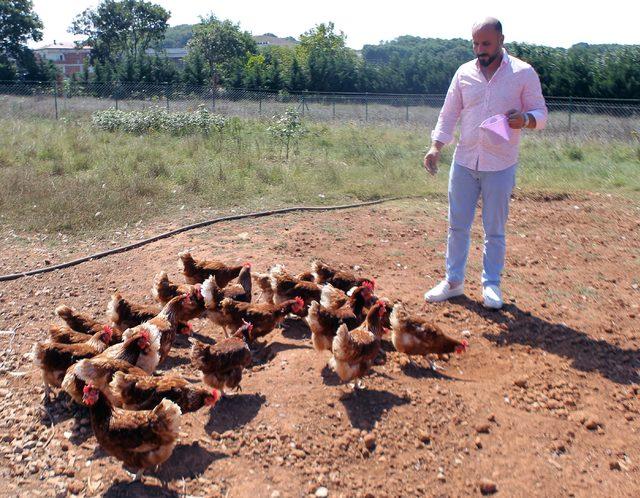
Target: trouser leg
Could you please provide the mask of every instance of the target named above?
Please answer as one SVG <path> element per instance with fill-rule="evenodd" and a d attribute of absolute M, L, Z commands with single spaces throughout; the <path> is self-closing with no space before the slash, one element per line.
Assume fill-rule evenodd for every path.
<path fill-rule="evenodd" d="M 482 217 L 485 236 L 484 245 L 482 281 L 483 285 L 500 285 L 501 272 L 504 266 L 506 252 L 505 229 L 508 217 L 511 193 L 515 185 L 516 165 L 501 171 L 484 173 L 480 179 L 482 200 Z"/>
<path fill-rule="evenodd" d="M 464 281 L 465 272 L 470 243 L 470 232 L 480 191 L 480 182 L 476 172 L 460 165 L 453 163 L 450 172 L 448 192 L 449 204 L 449 223 L 446 259 L 446 277 L 449 282 L 458 283 Z"/>

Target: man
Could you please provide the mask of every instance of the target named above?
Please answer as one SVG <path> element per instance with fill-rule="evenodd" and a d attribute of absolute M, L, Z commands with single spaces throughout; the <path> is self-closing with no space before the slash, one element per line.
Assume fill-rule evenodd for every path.
<path fill-rule="evenodd" d="M 424 299 L 429 302 L 438 302 L 463 294 L 466 263 L 470 244 L 470 231 L 478 198 L 482 197 L 482 219 L 485 234 L 482 277 L 484 306 L 498 310 L 503 304 L 500 281 L 506 253 L 505 230 L 511 193 L 515 183 L 521 128 L 540 129 L 546 125 L 547 111 L 538 75 L 530 65 L 507 54 L 503 46 L 502 24 L 495 18 L 488 18 L 472 26 L 473 51 L 477 58 L 459 67 L 452 80 L 436 126 L 431 136 L 432 144 L 424 159 L 424 167 L 432 175 L 436 174 L 442 146 L 454 141 L 454 130 L 459 117 L 461 125 L 459 142 L 455 151 L 449 178 L 449 227 L 447 245 L 445 279 L 425 294 Z M 479 126 L 487 118 L 501 114 L 508 118 L 509 138 L 501 142 Z"/>

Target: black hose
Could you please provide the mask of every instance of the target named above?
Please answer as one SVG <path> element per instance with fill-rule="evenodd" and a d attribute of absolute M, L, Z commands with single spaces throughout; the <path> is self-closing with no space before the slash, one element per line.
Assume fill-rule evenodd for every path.
<path fill-rule="evenodd" d="M 226 221 L 230 221 L 249 218 L 255 218 L 298 211 L 323 211 L 338 210 L 378 204 L 391 201 L 423 197 L 421 196 L 407 196 L 401 197 L 384 198 L 372 201 L 351 204 L 332 206 L 300 206 L 243 214 L 227 216 L 207 220 L 179 228 L 130 244 L 63 263 L 51 266 L 23 272 L 0 276 L 0 282 L 13 280 L 24 277 L 53 271 L 74 266 L 87 261 L 99 259 L 114 254 L 128 251 L 156 241 L 165 238 L 190 230 Z"/>

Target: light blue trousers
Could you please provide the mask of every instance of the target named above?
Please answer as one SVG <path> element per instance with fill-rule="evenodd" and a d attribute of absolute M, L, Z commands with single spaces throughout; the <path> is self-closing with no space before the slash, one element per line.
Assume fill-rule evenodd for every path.
<path fill-rule="evenodd" d="M 482 197 L 482 219 L 485 236 L 484 244 L 482 282 L 484 286 L 489 285 L 499 285 L 501 273 L 504 266 L 506 249 L 505 236 L 505 227 L 508 217 L 510 196 L 514 187 L 517 164 L 501 171 L 491 172 L 471 170 L 454 162 L 450 170 L 448 191 L 449 205 L 449 224 L 446 259 L 446 279 L 455 283 L 464 281 L 466 265 L 470 244 L 470 232 L 478 199 Z"/>

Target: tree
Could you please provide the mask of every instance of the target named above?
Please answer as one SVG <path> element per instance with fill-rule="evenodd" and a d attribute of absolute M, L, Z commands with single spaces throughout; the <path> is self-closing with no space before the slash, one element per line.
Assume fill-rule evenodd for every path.
<path fill-rule="evenodd" d="M 255 55 L 251 55 L 248 60 L 245 67 L 245 77 L 244 84 L 247 88 L 256 90 L 263 89 L 265 84 L 267 68 L 265 62 L 265 58 L 263 54 L 259 54 Z"/>
<path fill-rule="evenodd" d="M 103 62 L 108 60 L 113 62 L 122 58 L 135 58 L 149 47 L 158 43 L 163 39 L 170 13 L 160 6 L 144 0 L 102 0 L 101 4 L 95 9 L 87 9 L 75 18 L 69 30 L 73 34 L 86 36 L 84 43 L 92 47 L 92 58 Z"/>
<path fill-rule="evenodd" d="M 603 96 L 617 98 L 628 98 L 635 99 L 640 93 L 640 47 L 636 46 L 630 46 L 619 49 L 614 52 L 605 53 L 597 66 L 596 89 L 598 96 Z"/>
<path fill-rule="evenodd" d="M 307 89 L 307 80 L 303 70 L 300 64 L 296 58 L 294 58 L 291 65 L 286 84 L 288 90 L 293 91 L 301 91 Z"/>
<path fill-rule="evenodd" d="M 54 81 L 56 78 L 57 70 L 51 61 L 34 56 L 33 51 L 26 49 L 17 55 L 16 61 L 17 69 L 17 78 L 23 81 L 39 81 L 43 82 L 48 81 Z"/>
<path fill-rule="evenodd" d="M 153 82 L 175 82 L 178 78 L 178 72 L 173 62 L 166 57 L 162 58 L 156 54 L 152 60 L 151 64 L 152 78 Z"/>
<path fill-rule="evenodd" d="M 0 81 L 12 81 L 17 77 L 15 64 L 12 63 L 9 59 L 4 57 L 0 55 Z"/>
<path fill-rule="evenodd" d="M 15 58 L 26 49 L 26 42 L 30 39 L 37 41 L 42 40 L 42 34 L 43 24 L 37 15 L 33 11 L 33 2 L 30 0 L 2 0 L 0 3 L 0 57 L 9 58 Z"/>
<path fill-rule="evenodd" d="M 232 78 L 238 64 L 244 65 L 248 59 L 249 55 L 257 53 L 257 46 L 250 33 L 240 30 L 239 25 L 233 24 L 230 20 L 220 21 L 211 13 L 208 17 L 201 18 L 201 23 L 195 26 L 193 36 L 188 44 L 190 51 L 198 51 L 207 63 L 210 74 L 214 77 L 219 77 L 223 82 Z"/>
<path fill-rule="evenodd" d="M 207 72 L 205 68 L 205 62 L 199 51 L 191 51 L 185 59 L 185 64 L 183 72 L 183 79 L 184 83 L 192 85 L 197 85 L 199 86 L 204 85 L 208 78 Z"/>
<path fill-rule="evenodd" d="M 185 48 L 193 35 L 193 25 L 184 24 L 182 25 L 168 27 L 161 45 L 162 48 Z"/>
<path fill-rule="evenodd" d="M 284 81 L 282 77 L 281 66 L 278 58 L 272 58 L 269 63 L 265 76 L 266 80 L 266 85 L 269 89 L 274 90 L 279 90 L 283 89 L 284 85 Z"/>
<path fill-rule="evenodd" d="M 0 80 L 13 80 L 19 78 L 25 80 L 47 80 L 56 74 L 51 71 L 51 63 L 39 62 L 34 58 L 32 51 L 26 47 L 26 42 L 30 39 L 41 41 L 43 24 L 37 15 L 33 11 L 33 2 L 29 0 L 0 0 Z"/>
<path fill-rule="evenodd" d="M 321 24 L 300 36 L 300 44 L 297 48 L 300 58 L 304 65 L 309 78 L 309 89 L 321 91 L 354 91 L 357 80 L 357 58 L 354 51 L 345 46 L 346 36 L 341 32 L 336 34 L 334 24 L 330 22 L 326 24 Z"/>

